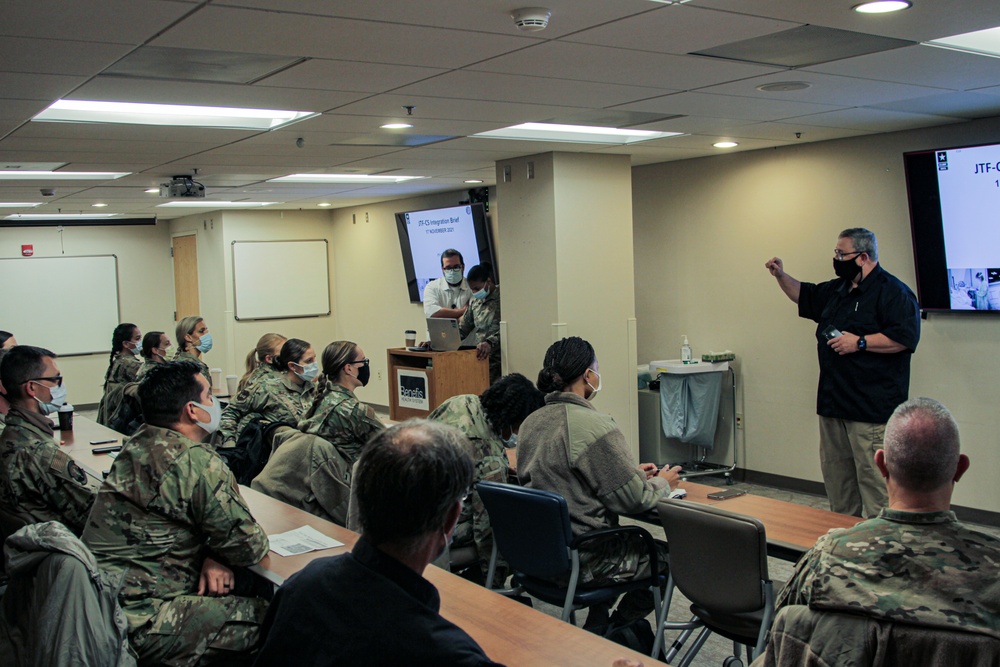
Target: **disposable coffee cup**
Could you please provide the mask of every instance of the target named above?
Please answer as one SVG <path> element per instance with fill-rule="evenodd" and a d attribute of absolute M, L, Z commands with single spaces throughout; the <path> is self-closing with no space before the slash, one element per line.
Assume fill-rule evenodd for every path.
<path fill-rule="evenodd" d="M 60 431 L 73 431 L 73 421 L 74 407 L 70 404 L 65 404 L 58 410 L 58 423 Z"/>
<path fill-rule="evenodd" d="M 221 368 L 210 368 L 209 370 L 213 389 L 216 390 L 213 392 L 218 394 L 222 387 L 223 374 Z"/>
<path fill-rule="evenodd" d="M 230 396 L 235 396 L 237 392 L 238 386 L 238 379 L 237 375 L 230 374 L 226 376 L 226 381 L 228 392 Z"/>
<path fill-rule="evenodd" d="M 405 335 L 406 347 L 412 347 L 416 345 L 416 330 L 405 330 Z"/>

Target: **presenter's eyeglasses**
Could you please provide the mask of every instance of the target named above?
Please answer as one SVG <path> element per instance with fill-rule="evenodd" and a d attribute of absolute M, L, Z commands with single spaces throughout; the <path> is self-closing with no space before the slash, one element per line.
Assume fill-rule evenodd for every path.
<path fill-rule="evenodd" d="M 61 387 L 63 382 L 63 378 L 60 374 L 60 376 L 40 377 L 36 378 L 31 378 L 25 382 L 33 382 L 46 381 L 55 383 L 55 387 Z"/>
<path fill-rule="evenodd" d="M 857 255 L 862 253 L 864 251 L 855 251 L 843 253 L 839 250 L 835 250 L 834 255 L 834 259 L 841 261 L 847 258 L 851 255 Z"/>

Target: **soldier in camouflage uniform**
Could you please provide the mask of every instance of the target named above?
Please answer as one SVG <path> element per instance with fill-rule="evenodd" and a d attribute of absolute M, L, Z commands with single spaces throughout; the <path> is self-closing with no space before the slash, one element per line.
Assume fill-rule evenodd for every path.
<path fill-rule="evenodd" d="M 173 360 L 183 360 L 190 361 L 199 366 L 199 371 L 208 381 L 211 388 L 212 382 L 210 370 L 207 364 L 202 360 L 202 356 L 212 349 L 213 343 L 212 335 L 208 332 L 208 326 L 200 316 L 187 316 L 178 322 L 175 329 L 177 345 Z"/>
<path fill-rule="evenodd" d="M 149 370 L 158 364 L 167 361 L 167 350 L 172 346 L 169 337 L 163 332 L 155 331 L 146 333 L 142 340 L 141 352 L 140 353 L 143 361 L 136 374 L 136 380 L 141 380 Z"/>
<path fill-rule="evenodd" d="M 298 426 L 300 431 L 322 437 L 331 443 L 352 463 L 357 460 L 363 447 L 372 436 L 385 428 L 372 407 L 359 401 L 353 392 L 357 387 L 366 386 L 370 377 L 370 363 L 359 346 L 351 341 L 337 341 L 328 345 L 323 353 L 322 361 L 324 378 L 320 379 L 324 390 L 316 398 L 310 410 Z"/>
<path fill-rule="evenodd" d="M 24 524 L 58 520 L 79 536 L 94 499 L 94 489 L 85 472 L 60 448 L 54 438 L 53 423 L 45 415 L 57 410 L 66 400 L 54 353 L 44 349 L 30 346 L 18 346 L 11 349 L 0 365 L 0 377 L 12 403 L 7 418 L 7 425 L 0 437 L 0 510 Z"/>
<path fill-rule="evenodd" d="M 844 611 L 890 621 L 981 633 L 1000 638 L 1000 539 L 964 527 L 950 510 L 952 490 L 969 466 L 969 459 L 959 452 L 958 426 L 946 408 L 932 399 L 916 398 L 898 406 L 887 424 L 883 449 L 875 454 L 875 464 L 886 480 L 890 505 L 877 516 L 848 529 L 835 530 L 822 537 L 797 565 L 793 576 L 779 596 L 777 606 L 803 604 L 816 611 Z M 798 637 L 801 642 L 836 645 L 836 637 Z"/>
<path fill-rule="evenodd" d="M 544 405 L 544 397 L 531 381 L 519 374 L 511 374 L 500 379 L 480 395 L 460 395 L 448 399 L 428 415 L 428 419 L 442 422 L 459 429 L 469 439 L 470 455 L 475 464 L 475 476 L 472 495 L 464 502 L 461 514 L 453 536 L 452 548 L 475 546 L 482 574 L 487 575 L 493 543 L 489 517 L 474 485 L 483 480 L 506 483 L 510 467 L 506 449 L 515 445 L 517 432 L 524 418 Z M 507 569 L 505 563 L 500 562 L 495 576 L 497 585 L 506 579 Z"/>
<path fill-rule="evenodd" d="M 314 402 L 314 381 L 318 374 L 315 351 L 310 344 L 302 340 L 293 338 L 286 341 L 274 363 L 283 371 L 271 372 L 261 376 L 256 382 L 248 382 L 223 412 L 220 429 L 223 435 L 223 447 L 234 447 L 245 427 L 255 418 L 261 418 L 269 423 L 284 423 L 296 426 Z"/>
<path fill-rule="evenodd" d="M 152 369 L 140 386 L 139 397 L 147 423 L 125 444 L 100 489 L 82 537 L 103 570 L 125 574 L 119 599 L 129 624 L 129 640 L 142 665 L 199 665 L 238 660 L 254 646 L 268 602 L 236 588 L 237 575 L 230 569 L 258 564 L 268 555 L 268 536 L 252 517 L 231 472 L 211 446 L 200 441 L 217 427 L 220 413 L 209 386 L 194 363 L 171 362 Z"/>
<path fill-rule="evenodd" d="M 0 433 L 1 435 L 5 427 L 6 415 L 10 407 L 10 404 L 7 398 L 4 394 L 2 382 L 0 382 Z M 0 350 L 0 363 L 1 363 L 9 348 L 3 346 Z"/>
<path fill-rule="evenodd" d="M 249 352 L 245 360 L 246 372 L 238 381 L 237 393 L 251 389 L 253 385 L 268 376 L 279 372 L 276 361 L 287 338 L 281 334 L 273 333 L 267 333 L 260 337 L 254 349 Z"/>
<path fill-rule="evenodd" d="M 501 314 L 500 289 L 494 282 L 492 266 L 488 262 L 470 268 L 467 279 L 468 283 L 474 294 L 465 313 L 459 323 L 459 333 L 464 338 L 475 331 L 478 359 L 489 359 L 490 383 L 496 382 L 500 378 L 501 370 L 500 328 Z"/>
<path fill-rule="evenodd" d="M 120 387 L 127 383 L 136 381 L 138 372 L 142 364 L 139 354 L 141 350 L 141 335 L 139 330 L 133 323 L 122 323 L 117 326 L 113 332 L 112 349 L 104 382 L 104 392 L 98 407 L 96 420 L 99 424 L 107 425 L 107 416 L 117 407 L 109 403 L 112 394 L 120 394 Z"/>

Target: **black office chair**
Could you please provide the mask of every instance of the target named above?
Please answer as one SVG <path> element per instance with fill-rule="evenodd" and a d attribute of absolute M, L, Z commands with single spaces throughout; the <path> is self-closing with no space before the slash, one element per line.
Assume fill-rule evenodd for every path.
<path fill-rule="evenodd" d="M 774 616 L 774 586 L 768 575 L 765 527 L 756 519 L 702 504 L 661 498 L 656 507 L 670 548 L 670 574 L 656 635 L 653 656 L 658 655 L 665 630 L 683 630 L 664 658 L 670 663 L 696 628 L 702 630 L 676 667 L 688 666 L 713 631 L 734 642 L 734 655 L 725 660 L 724 667 L 741 665 L 739 645 L 746 645 L 748 663 L 761 653 Z M 674 587 L 680 590 L 692 603 L 690 608 L 693 615 L 688 622 L 672 622 L 667 619 Z"/>
<path fill-rule="evenodd" d="M 489 515 L 494 537 L 493 549 L 486 584 L 488 588 L 493 589 L 493 581 L 498 553 L 502 553 L 513 572 L 512 589 L 504 592 L 511 594 L 525 593 L 548 603 L 562 607 L 562 620 L 575 623 L 575 611 L 604 601 L 613 600 L 623 593 L 646 588 L 652 588 L 656 609 L 660 608 L 660 589 L 665 581 L 661 575 L 594 588 L 578 589 L 580 567 L 579 548 L 588 542 L 608 535 L 634 533 L 640 535 L 647 545 L 650 556 L 650 572 L 658 572 L 656 546 L 650 534 L 640 527 L 633 526 L 596 530 L 574 538 L 565 499 L 560 494 L 503 483 L 484 481 L 476 486 Z M 567 585 L 558 585 L 555 581 L 568 581 Z"/>

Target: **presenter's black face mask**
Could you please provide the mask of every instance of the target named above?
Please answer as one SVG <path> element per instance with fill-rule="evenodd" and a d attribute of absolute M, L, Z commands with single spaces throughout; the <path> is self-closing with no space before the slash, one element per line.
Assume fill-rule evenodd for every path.
<path fill-rule="evenodd" d="M 863 268 L 854 262 L 855 257 L 849 260 L 841 260 L 833 259 L 833 266 L 835 274 L 840 278 L 853 282 Z"/>
<path fill-rule="evenodd" d="M 363 364 L 359 370 L 357 377 L 362 386 L 366 386 L 370 379 L 370 368 L 369 364 Z"/>

